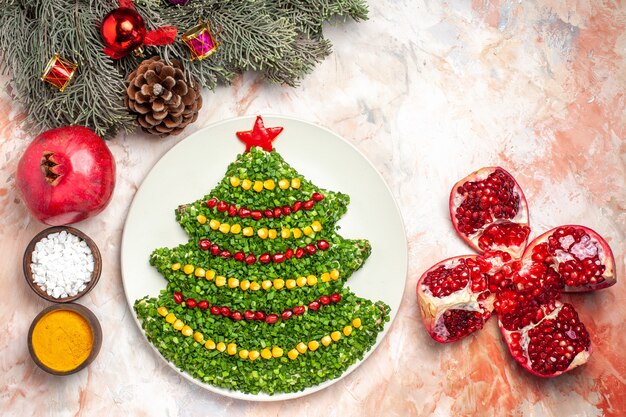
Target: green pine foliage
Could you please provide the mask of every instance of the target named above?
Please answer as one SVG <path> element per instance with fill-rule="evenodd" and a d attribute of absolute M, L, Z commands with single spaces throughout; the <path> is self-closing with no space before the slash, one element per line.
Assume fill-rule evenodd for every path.
<path fill-rule="evenodd" d="M 299 391 L 339 376 L 371 349 L 389 317 L 389 307 L 381 301 L 376 302 L 358 297 L 346 285 L 350 276 L 364 264 L 371 252 L 369 241 L 345 239 L 337 233 L 336 221 L 346 212 L 349 198 L 346 194 L 321 189 L 303 178 L 274 151 L 268 152 L 253 147 L 230 165 L 223 179 L 210 193 L 194 203 L 183 205 L 176 212 L 176 219 L 190 237 L 189 242 L 174 248 L 159 248 L 153 252 L 150 262 L 164 276 L 167 287 L 158 297 L 147 297 L 136 301 L 135 308 L 147 336 L 164 357 L 199 380 L 212 385 L 248 393 L 266 392 L 270 394 Z M 197 308 L 191 308 L 175 302 L 173 292 L 182 292 L 183 299 L 206 300 L 210 306 L 227 307 L 232 311 L 260 311 L 278 314 L 335 293 L 341 294 L 341 302 L 321 306 L 318 311 L 306 310 L 304 314 L 270 324 L 256 320 L 234 320 Z M 294 257 L 281 263 L 251 264 L 215 256 L 199 247 L 199 239 L 207 239 L 234 254 L 239 251 L 249 254 L 284 253 L 290 248 L 302 247 L 322 239 L 330 243 L 329 249 L 299 258 Z M 284 350 L 283 357 L 267 359 L 260 357 L 254 361 L 211 348 L 176 330 L 156 310 L 162 306 L 213 343 L 236 344 L 238 349 L 258 352 L 278 346 Z M 214 198 L 254 210 L 289 205 L 309 199 L 315 191 L 325 196 L 309 210 L 301 210 L 276 218 L 240 218 L 207 206 L 205 201 Z M 232 186 L 230 177 L 262 181 L 270 178 L 274 180 L 301 178 L 301 187 L 258 191 Z M 217 284 L 218 276 L 261 284 L 265 281 L 286 280 L 312 276 L 318 281 L 292 287 L 250 288 Z M 210 224 L 211 220 L 255 228 L 252 237 L 215 230 Z M 322 224 L 321 230 L 298 237 L 281 237 L 280 229 L 302 229 L 316 221 Z M 318 341 L 319 349 L 300 353 L 294 361 L 288 357 L 288 351 L 294 349 L 299 342 Z M 256 233 L 261 227 L 280 231 L 275 239 L 263 238 Z M 341 331 L 341 338 L 325 347 L 320 341 L 334 331 Z M 208 278 L 184 271 L 185 264 L 211 272 Z M 362 325 L 347 336 L 342 333 L 345 326 L 350 326 L 355 318 L 361 319 Z M 337 279 L 320 279 L 324 274 L 333 270 L 340 271 Z"/>
<path fill-rule="evenodd" d="M 103 136 L 111 136 L 120 129 L 131 130 L 135 128 L 135 118 L 129 114 L 123 102 L 125 80 L 142 60 L 131 55 L 116 62 L 104 54 L 98 27 L 101 19 L 118 5 L 116 0 L 0 0 L 0 54 L 3 70 L 11 75 L 15 97 L 25 106 L 35 131 L 67 125 L 87 125 Z M 322 28 L 324 22 L 336 18 L 367 19 L 365 0 L 191 0 L 187 6 L 171 6 L 164 0 L 139 0 L 134 3 L 150 29 L 167 25 L 174 25 L 180 30 L 177 40 L 173 45 L 146 48 L 145 56 L 159 55 L 168 61 L 177 59 L 181 61 L 190 80 L 195 79 L 203 86 L 213 89 L 219 83 L 229 83 L 235 75 L 248 70 L 261 72 L 268 80 L 293 86 L 319 62 L 330 53 L 330 42 L 323 37 Z M 221 45 L 216 53 L 202 61 L 190 61 L 188 48 L 180 41 L 180 35 L 200 21 L 209 21 L 214 31 L 220 31 L 218 38 Z M 39 80 L 47 62 L 55 52 L 80 66 L 71 84 L 63 93 Z"/>

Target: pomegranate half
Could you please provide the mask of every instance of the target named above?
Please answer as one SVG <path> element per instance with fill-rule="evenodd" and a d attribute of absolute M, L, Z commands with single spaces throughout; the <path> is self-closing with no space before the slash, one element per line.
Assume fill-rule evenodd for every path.
<path fill-rule="evenodd" d="M 501 167 L 485 167 L 474 172 L 456 183 L 451 192 L 449 202 L 450 215 L 454 227 L 458 234 L 473 248 L 480 253 L 488 251 L 504 251 L 509 253 L 515 258 L 519 258 L 525 249 L 528 236 L 530 232 L 528 209 L 525 197 L 520 187 L 512 176 Z"/>

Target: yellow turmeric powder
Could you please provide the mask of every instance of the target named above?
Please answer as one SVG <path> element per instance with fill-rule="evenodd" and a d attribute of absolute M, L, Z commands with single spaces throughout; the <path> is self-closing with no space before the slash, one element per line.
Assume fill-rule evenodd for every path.
<path fill-rule="evenodd" d="M 66 372 L 77 368 L 88 358 L 93 346 L 93 332 L 87 320 L 79 314 L 70 310 L 55 310 L 43 316 L 35 325 L 32 335 L 32 344 L 35 355 L 47 367 L 60 372 Z"/>

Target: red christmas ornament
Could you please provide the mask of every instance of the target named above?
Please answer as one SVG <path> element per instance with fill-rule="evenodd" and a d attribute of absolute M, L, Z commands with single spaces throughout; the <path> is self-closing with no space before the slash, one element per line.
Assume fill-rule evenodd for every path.
<path fill-rule="evenodd" d="M 173 26 L 164 26 L 151 31 L 147 31 L 145 23 L 143 19 L 135 9 L 131 0 L 119 0 L 120 8 L 115 9 L 108 13 L 103 20 L 100 29 L 101 35 L 105 46 L 104 51 L 107 55 L 114 59 L 119 59 L 124 57 L 143 46 L 156 46 L 170 44 L 174 42 L 177 34 L 177 28 Z"/>
<path fill-rule="evenodd" d="M 67 86 L 70 82 L 76 71 L 78 65 L 61 57 L 58 53 L 55 53 L 48 63 L 41 78 L 44 81 L 52 85 L 61 91 L 64 91 Z"/>
<path fill-rule="evenodd" d="M 268 128 L 264 127 L 262 116 L 257 116 L 255 123 L 252 130 L 236 132 L 237 137 L 246 144 L 246 152 L 250 150 L 252 146 L 258 146 L 267 151 L 272 151 L 272 142 L 282 131 L 284 127 L 270 127 Z"/>

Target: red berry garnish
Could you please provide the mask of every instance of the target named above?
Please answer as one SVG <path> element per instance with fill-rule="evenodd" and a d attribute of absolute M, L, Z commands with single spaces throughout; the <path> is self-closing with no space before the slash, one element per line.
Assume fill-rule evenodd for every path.
<path fill-rule="evenodd" d="M 206 251 L 211 247 L 211 242 L 207 239 L 201 239 L 199 242 L 199 246 L 201 250 Z"/>
<path fill-rule="evenodd" d="M 285 255 L 281 253 L 277 253 L 273 255 L 273 262 L 276 263 L 282 263 L 285 259 Z"/>
<path fill-rule="evenodd" d="M 268 324 L 275 324 L 278 320 L 278 316 L 275 314 L 270 314 L 265 318 L 265 322 Z"/>
<path fill-rule="evenodd" d="M 281 216 L 281 214 L 284 214 L 281 209 L 280 207 L 275 207 L 273 213 L 274 213 L 274 217 L 277 218 Z"/>
<path fill-rule="evenodd" d="M 292 210 L 290 206 L 286 205 L 282 207 L 282 214 L 285 216 L 287 216 L 291 214 Z"/>
<path fill-rule="evenodd" d="M 221 315 L 225 317 L 229 317 L 231 314 L 231 312 L 229 308 L 224 306 L 225 307 L 221 307 L 220 311 Z"/>
<path fill-rule="evenodd" d="M 231 252 L 227 250 L 225 250 L 221 252 L 220 256 L 225 259 L 230 259 L 231 255 Z"/>
<path fill-rule="evenodd" d="M 303 209 L 308 211 L 312 209 L 314 205 L 314 201 L 312 200 L 306 200 L 302 205 Z"/>
<path fill-rule="evenodd" d="M 329 248 L 329 243 L 325 240 L 320 240 L 317 242 L 317 246 L 320 250 L 325 251 Z"/>
<path fill-rule="evenodd" d="M 255 319 L 261 321 L 265 320 L 266 315 L 265 314 L 263 311 L 256 311 L 255 314 Z"/>
<path fill-rule="evenodd" d="M 330 300 L 331 301 L 329 296 L 328 296 L 325 295 L 320 297 L 319 301 L 322 305 L 326 305 L 330 304 Z"/>
<path fill-rule="evenodd" d="M 294 253 L 293 249 L 290 248 L 285 251 L 285 258 L 287 259 L 291 259 L 293 257 Z"/>
<path fill-rule="evenodd" d="M 212 198 L 206 201 L 206 206 L 209 208 L 213 208 L 217 205 L 218 201 L 216 198 Z"/>
<path fill-rule="evenodd" d="M 304 256 L 304 249 L 302 248 L 297 248 L 295 252 L 295 255 L 298 260 Z"/>
<path fill-rule="evenodd" d="M 261 255 L 260 255 L 258 259 L 259 259 L 259 263 L 260 261 L 262 264 L 266 264 L 270 262 L 271 258 L 269 253 L 265 253 Z"/>
<path fill-rule="evenodd" d="M 251 217 L 255 220 L 260 220 L 263 216 L 263 214 L 258 210 L 255 210 L 251 211 Z"/>
<path fill-rule="evenodd" d="M 302 205 L 302 202 L 300 201 L 296 201 L 293 205 L 293 212 L 298 212 L 300 209 Z"/>
<path fill-rule="evenodd" d="M 321 194 L 317 192 L 316 192 L 312 194 L 312 199 L 317 202 L 322 201 L 324 198 L 325 197 Z"/>
<path fill-rule="evenodd" d="M 246 256 L 245 259 L 246 264 L 251 265 L 255 263 L 256 262 L 256 258 L 255 255 L 251 254 L 250 254 Z"/>
<path fill-rule="evenodd" d="M 215 306 L 211 306 L 210 309 L 210 313 L 213 315 L 220 315 L 221 313 L 221 309 L 219 307 Z"/>
<path fill-rule="evenodd" d="M 274 216 L 273 210 L 269 209 L 266 209 L 263 213 L 266 218 L 273 218 Z"/>
<path fill-rule="evenodd" d="M 319 310 L 320 306 L 320 302 L 318 301 L 313 301 L 308 304 L 308 308 L 313 311 L 315 311 Z"/>
<path fill-rule="evenodd" d="M 245 310 L 243 315 L 246 320 L 254 320 L 255 318 L 255 314 L 253 311 L 249 310 Z"/>
<path fill-rule="evenodd" d="M 237 311 L 235 311 L 230 314 L 231 319 L 232 319 L 236 321 L 242 320 L 243 317 L 241 312 Z"/>
<path fill-rule="evenodd" d="M 287 320 L 292 317 L 293 313 L 292 311 L 287 309 L 288 310 L 284 310 L 281 314 L 281 318 L 284 320 Z"/>
<path fill-rule="evenodd" d="M 234 255 L 234 259 L 239 262 L 244 261 L 245 257 L 245 255 L 244 253 L 240 251 L 241 252 L 236 252 Z"/>
<path fill-rule="evenodd" d="M 174 292 L 173 295 L 174 300 L 177 304 L 181 304 L 183 300 L 183 296 L 182 293 L 178 292 Z"/>
<path fill-rule="evenodd" d="M 314 245 L 310 244 L 308 246 L 307 244 L 305 248 L 307 252 L 307 253 L 311 255 L 315 254 L 317 250 Z"/>
<path fill-rule="evenodd" d="M 205 310 L 209 308 L 209 304 L 208 303 L 206 300 L 202 300 L 197 303 L 198 308 Z"/>
<path fill-rule="evenodd" d="M 228 215 L 231 217 L 233 217 L 237 215 L 237 209 L 235 205 L 233 204 L 231 204 L 228 208 Z"/>
<path fill-rule="evenodd" d="M 293 308 L 293 314 L 297 316 L 303 314 L 305 311 L 305 307 L 303 306 L 297 306 Z"/>
<path fill-rule="evenodd" d="M 224 201 L 219 201 L 217 204 L 217 209 L 219 212 L 223 212 L 227 211 L 228 207 L 228 204 Z"/>
<path fill-rule="evenodd" d="M 250 216 L 251 215 L 251 211 L 248 209 L 244 207 L 242 207 L 238 210 L 238 214 L 240 218 L 246 218 Z"/>
<path fill-rule="evenodd" d="M 331 302 L 335 303 L 339 303 L 341 300 L 341 295 L 338 293 L 333 293 L 330 297 Z"/>
<path fill-rule="evenodd" d="M 211 254 L 216 256 L 220 254 L 221 251 L 218 245 L 214 244 L 210 247 Z"/>
<path fill-rule="evenodd" d="M 197 306 L 197 302 L 194 299 L 190 298 L 186 300 L 186 306 L 191 309 L 195 308 Z"/>

